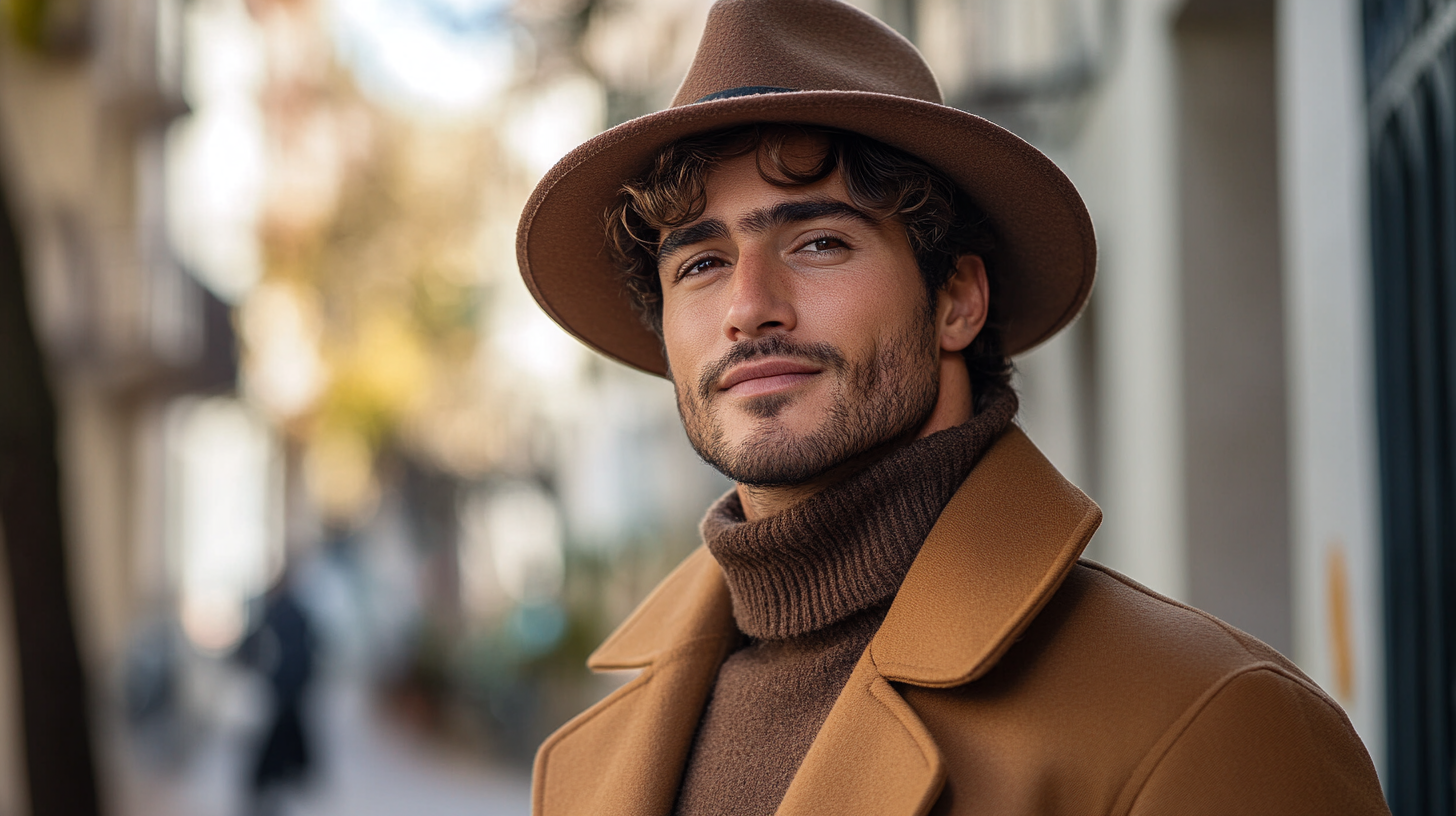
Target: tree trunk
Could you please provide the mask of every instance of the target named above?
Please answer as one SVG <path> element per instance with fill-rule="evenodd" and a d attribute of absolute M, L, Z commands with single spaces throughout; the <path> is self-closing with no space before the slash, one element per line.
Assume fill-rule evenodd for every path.
<path fill-rule="evenodd" d="M 47 382 L 40 347 L 30 318 L 19 235 L 6 198 L 5 178 L 0 174 L 0 524 L 11 589 L 29 797 L 32 816 L 97 816 L 99 805 L 91 738 L 88 692 L 73 625 L 57 444 L 57 411 Z"/>

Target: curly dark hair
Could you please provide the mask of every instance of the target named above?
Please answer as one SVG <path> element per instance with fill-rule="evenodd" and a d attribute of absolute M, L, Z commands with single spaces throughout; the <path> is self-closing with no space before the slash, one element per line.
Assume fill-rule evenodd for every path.
<path fill-rule="evenodd" d="M 783 187 L 810 186 L 838 170 L 854 206 L 882 220 L 895 219 L 903 225 L 925 285 L 928 309 L 933 311 L 938 295 L 954 272 L 957 259 L 964 254 L 980 255 L 987 266 L 991 295 L 987 323 L 963 353 L 969 371 L 976 412 L 980 412 L 996 395 L 1010 388 L 1011 362 L 1004 352 L 992 258 L 996 242 L 989 220 L 960 188 L 943 173 L 911 155 L 864 136 L 839 129 L 783 124 L 752 124 L 685 138 L 660 150 L 647 172 L 623 185 L 619 200 L 606 214 L 607 246 L 644 324 L 662 338 L 662 289 L 657 266 L 661 236 L 698 218 L 706 211 L 706 183 L 711 172 L 725 161 L 756 152 L 759 173 L 766 182 Z M 806 138 L 824 146 L 816 164 L 805 169 L 799 156 L 791 167 L 783 151 L 787 143 L 802 143 Z"/>

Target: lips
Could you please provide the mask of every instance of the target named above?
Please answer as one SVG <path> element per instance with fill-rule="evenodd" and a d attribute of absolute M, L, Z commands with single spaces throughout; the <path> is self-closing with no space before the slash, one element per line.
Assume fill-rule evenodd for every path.
<path fill-rule="evenodd" d="M 718 389 L 724 391 L 737 388 L 737 392 L 757 392 L 775 389 L 792 385 L 822 371 L 822 367 L 790 360 L 765 360 L 765 361 L 743 364 L 730 369 L 719 382 Z"/>

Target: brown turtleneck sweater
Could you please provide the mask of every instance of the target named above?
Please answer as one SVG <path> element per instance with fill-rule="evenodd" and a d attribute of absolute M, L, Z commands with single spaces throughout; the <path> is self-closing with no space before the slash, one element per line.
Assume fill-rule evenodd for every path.
<path fill-rule="evenodd" d="M 742 641 L 722 665 L 693 742 L 674 811 L 677 816 L 768 816 L 776 809 L 853 668 L 880 625 L 899 586 L 939 514 L 985 450 L 1008 426 L 1017 409 L 1017 397 L 1009 390 L 969 422 L 910 443 L 848 479 L 775 516 L 746 522 L 736 491 L 729 492 L 710 509 L 702 525 L 705 543 L 724 571 Z"/>

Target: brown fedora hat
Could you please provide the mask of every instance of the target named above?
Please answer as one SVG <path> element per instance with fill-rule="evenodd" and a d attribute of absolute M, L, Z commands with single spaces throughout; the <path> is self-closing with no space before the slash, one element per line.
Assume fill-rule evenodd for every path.
<path fill-rule="evenodd" d="M 1026 351 L 1052 336 L 1077 315 L 1093 287 L 1096 258 L 1095 236 L 1087 210 L 1071 182 L 1048 158 L 1016 135 L 977 116 L 943 105 L 938 83 L 914 46 L 883 23 L 838 0 L 720 0 L 711 10 L 695 59 L 669 108 L 621 124 L 584 143 L 561 160 L 538 184 L 524 209 L 517 233 L 517 258 L 524 280 L 543 309 L 564 329 L 604 354 L 659 376 L 666 371 L 658 338 L 641 323 L 607 253 L 604 220 L 625 181 L 644 172 L 659 149 L 689 135 L 756 122 L 780 122 L 832 127 L 856 132 L 910 153 L 945 172 L 984 210 L 995 229 L 999 243 L 991 261 L 1008 355 Z"/>

